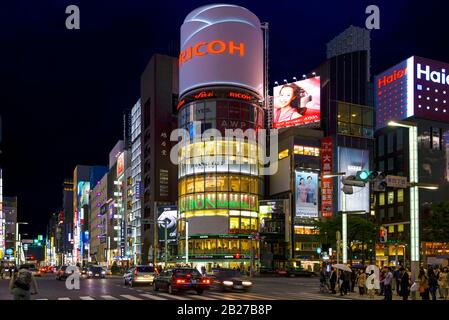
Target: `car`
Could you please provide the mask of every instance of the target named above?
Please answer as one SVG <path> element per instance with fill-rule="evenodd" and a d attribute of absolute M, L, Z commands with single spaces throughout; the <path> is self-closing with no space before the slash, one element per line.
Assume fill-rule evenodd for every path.
<path fill-rule="evenodd" d="M 87 277 L 88 269 L 88 267 L 83 267 L 81 270 L 81 276 L 83 277 Z"/>
<path fill-rule="evenodd" d="M 41 277 L 42 275 L 41 270 L 37 268 L 35 264 L 28 264 L 27 267 L 28 265 L 28 269 L 32 274 L 33 276 L 37 277 Z"/>
<path fill-rule="evenodd" d="M 56 275 L 56 279 L 59 280 L 63 280 L 67 279 L 67 277 L 73 273 L 76 273 L 81 274 L 79 267 L 74 267 L 75 269 L 75 271 L 70 272 L 67 270 L 68 266 L 66 265 L 62 266 L 61 267 L 57 272 Z"/>
<path fill-rule="evenodd" d="M 302 268 L 288 268 L 286 269 L 281 269 L 277 271 L 277 272 L 279 276 L 294 277 L 311 277 L 315 275 L 312 271 L 308 271 Z"/>
<path fill-rule="evenodd" d="M 207 275 L 212 279 L 212 287 L 221 291 L 250 291 L 253 285 L 251 281 L 245 277 L 242 276 L 239 270 L 221 268 L 219 269 L 212 269 L 212 273 Z"/>
<path fill-rule="evenodd" d="M 91 267 L 87 268 L 87 278 L 105 278 L 106 273 L 104 269 L 100 266 L 89 266 Z"/>
<path fill-rule="evenodd" d="M 203 276 L 201 274 L 197 269 L 193 268 L 174 268 L 172 269 L 168 269 L 162 272 L 154 279 L 153 286 L 153 290 L 157 291 L 161 289 L 167 290 L 169 294 L 175 294 L 176 292 L 194 290 L 199 296 L 206 290 L 210 289 L 211 279 Z"/>
<path fill-rule="evenodd" d="M 140 265 L 131 268 L 126 271 L 123 277 L 124 279 L 124 284 L 127 285 L 129 284 L 132 287 L 139 283 L 140 284 L 142 283 L 146 283 L 152 285 L 155 277 L 156 274 L 157 276 L 157 269 L 156 269 L 152 266 L 144 265 Z"/>

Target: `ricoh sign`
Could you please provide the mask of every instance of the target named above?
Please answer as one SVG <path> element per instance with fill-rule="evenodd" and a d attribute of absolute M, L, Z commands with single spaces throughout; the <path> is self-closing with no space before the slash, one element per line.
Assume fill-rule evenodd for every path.
<path fill-rule="evenodd" d="M 377 120 L 376 127 L 379 128 L 386 126 L 388 121 L 393 120 L 401 120 L 413 116 L 426 119 L 444 122 L 449 122 L 449 64 L 444 63 L 424 58 L 413 56 L 375 77 L 375 88 L 376 92 L 375 96 L 377 115 Z"/>
<path fill-rule="evenodd" d="M 181 50 L 179 56 L 179 91 L 181 97 L 192 90 L 207 86 L 226 85 L 243 87 L 252 91 L 261 97 L 263 96 L 263 38 L 259 20 L 253 13 L 246 9 L 235 5 L 220 4 L 202 6 L 193 11 L 186 17 L 181 29 Z"/>

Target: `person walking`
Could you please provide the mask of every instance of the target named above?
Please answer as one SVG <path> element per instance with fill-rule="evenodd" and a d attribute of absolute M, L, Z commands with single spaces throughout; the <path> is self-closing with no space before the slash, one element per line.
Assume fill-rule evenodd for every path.
<path fill-rule="evenodd" d="M 419 288 L 419 292 L 422 299 L 423 300 L 429 300 L 429 287 L 428 278 L 424 269 L 422 267 L 419 272 L 418 278 Z"/>
<path fill-rule="evenodd" d="M 359 295 L 362 296 L 364 295 L 365 291 L 366 279 L 366 275 L 364 271 L 365 270 L 360 270 L 357 279 L 357 284 L 359 291 Z"/>
<path fill-rule="evenodd" d="M 436 297 L 436 293 L 438 285 L 438 279 L 435 274 L 433 270 L 434 269 L 430 267 L 428 271 L 429 293 L 430 292 L 433 301 L 437 300 Z"/>
<path fill-rule="evenodd" d="M 11 278 L 9 286 L 10 290 L 14 297 L 14 300 L 31 300 L 30 294 L 37 294 L 37 284 L 35 279 L 32 273 L 27 269 L 30 268 L 26 265 L 20 267 L 19 271 L 14 273 Z"/>
<path fill-rule="evenodd" d="M 336 290 L 335 289 L 337 280 L 337 276 L 336 269 L 334 268 L 332 268 L 330 278 L 331 293 L 334 294 L 336 294 Z"/>
<path fill-rule="evenodd" d="M 443 271 L 440 271 L 438 279 L 439 288 L 442 290 L 443 293 L 442 297 L 443 295 L 444 300 L 448 300 L 449 287 L 448 278 L 448 269 L 449 268 L 445 267 L 441 270 Z"/>
<path fill-rule="evenodd" d="M 409 286 L 410 280 L 409 275 L 405 268 L 403 267 L 402 266 L 399 270 L 401 278 L 400 279 L 400 284 L 401 282 L 399 295 L 401 296 L 403 300 L 408 300 L 409 294 Z"/>
<path fill-rule="evenodd" d="M 402 276 L 401 268 L 403 267 L 398 267 L 394 272 L 394 276 L 396 287 L 396 293 L 399 297 L 400 296 L 400 292 L 401 288 L 400 288 Z"/>
<path fill-rule="evenodd" d="M 347 276 L 344 271 L 340 271 L 339 281 L 340 287 L 340 296 L 347 295 L 348 293 L 347 287 L 347 283 L 348 281 Z"/>
<path fill-rule="evenodd" d="M 376 280 L 376 276 L 373 269 L 371 272 L 369 276 L 367 277 L 365 286 L 368 290 L 368 295 L 370 299 L 374 299 L 376 284 L 375 286 Z"/>
<path fill-rule="evenodd" d="M 382 284 L 383 282 L 384 294 L 384 300 L 391 301 L 392 299 L 392 287 L 393 275 L 389 268 L 388 267 L 384 267 L 385 272 L 385 276 L 381 282 Z"/>
<path fill-rule="evenodd" d="M 355 289 L 357 277 L 358 275 L 357 276 L 357 272 L 354 268 L 351 273 L 351 285 L 350 292 L 355 292 Z"/>

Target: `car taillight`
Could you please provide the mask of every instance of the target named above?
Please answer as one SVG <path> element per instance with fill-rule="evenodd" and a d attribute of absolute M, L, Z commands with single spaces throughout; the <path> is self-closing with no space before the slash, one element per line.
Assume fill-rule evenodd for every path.
<path fill-rule="evenodd" d="M 176 279 L 176 284 L 180 284 L 185 283 L 185 280 L 183 279 Z"/>
<path fill-rule="evenodd" d="M 203 278 L 202 283 L 206 284 L 210 284 L 210 279 L 204 279 Z"/>

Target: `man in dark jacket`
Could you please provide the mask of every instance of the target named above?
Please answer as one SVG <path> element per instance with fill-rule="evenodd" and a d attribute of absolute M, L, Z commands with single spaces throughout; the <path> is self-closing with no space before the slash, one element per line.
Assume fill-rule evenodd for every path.
<path fill-rule="evenodd" d="M 337 275 L 335 267 L 334 269 L 333 267 L 331 273 L 330 278 L 330 282 L 331 290 L 332 294 L 336 294 L 336 290 L 335 290 L 337 279 Z"/>
<path fill-rule="evenodd" d="M 400 289 L 399 293 L 401 297 L 402 295 L 403 300 L 408 300 L 409 292 L 409 276 L 404 267 L 401 267 L 399 271 L 401 276 L 400 282 L 401 281 Z"/>

